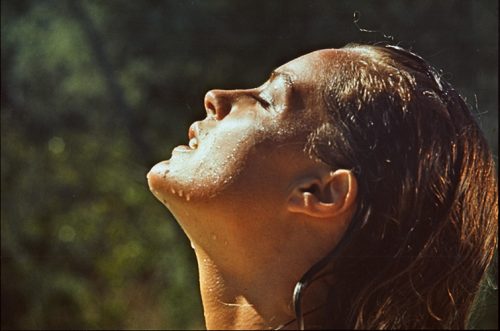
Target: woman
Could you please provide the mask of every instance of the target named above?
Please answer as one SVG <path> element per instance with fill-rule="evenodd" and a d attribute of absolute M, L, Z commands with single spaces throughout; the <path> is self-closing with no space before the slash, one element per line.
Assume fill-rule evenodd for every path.
<path fill-rule="evenodd" d="M 202 299 L 207 329 L 326 328 L 391 329 L 436 328 L 465 328 L 475 295 L 496 248 L 498 205 L 494 163 L 486 142 L 464 101 L 421 57 L 397 47 L 351 45 L 341 49 L 320 50 L 300 57 L 276 69 L 265 84 L 251 90 L 209 91 L 205 97 L 206 119 L 195 123 L 189 129 L 189 146 L 175 147 L 171 159 L 155 165 L 148 175 L 151 191 L 175 216 L 191 241 L 198 261 Z"/>

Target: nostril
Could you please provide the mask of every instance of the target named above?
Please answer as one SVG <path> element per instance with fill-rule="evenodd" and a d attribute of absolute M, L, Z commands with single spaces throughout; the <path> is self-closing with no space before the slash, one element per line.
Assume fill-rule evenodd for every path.
<path fill-rule="evenodd" d="M 216 110 L 215 106 L 211 103 L 206 103 L 205 106 L 207 114 L 208 115 L 212 117 L 215 117 L 217 113 Z"/>
<path fill-rule="evenodd" d="M 207 113 L 207 115 L 216 117 L 215 116 L 216 114 L 216 107 L 214 101 L 215 101 L 215 97 L 213 95 L 212 91 L 209 91 L 205 96 L 204 103 L 205 109 Z"/>
<path fill-rule="evenodd" d="M 204 102 L 206 111 L 208 116 L 214 117 L 218 120 L 221 120 L 229 113 L 231 106 L 226 94 L 226 91 L 218 90 L 210 90 L 205 96 Z"/>

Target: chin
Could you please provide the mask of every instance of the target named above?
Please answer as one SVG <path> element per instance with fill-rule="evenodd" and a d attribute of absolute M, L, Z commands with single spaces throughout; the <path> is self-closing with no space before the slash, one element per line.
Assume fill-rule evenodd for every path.
<path fill-rule="evenodd" d="M 191 193 L 187 190 L 170 175 L 169 161 L 162 161 L 154 166 L 147 175 L 148 184 L 151 192 L 153 193 L 155 197 L 168 207 L 172 203 L 176 201 L 184 201 L 189 202 L 191 199 Z"/>
<path fill-rule="evenodd" d="M 179 169 L 168 161 L 163 161 L 157 164 L 151 169 L 147 175 L 148 184 L 151 191 L 157 199 L 163 203 L 168 208 L 180 206 L 186 207 L 186 203 L 192 204 L 194 202 L 206 202 L 211 200 L 225 189 L 231 181 L 227 180 L 215 180 L 209 176 L 204 177 L 192 175 L 188 175 L 189 169 L 186 167 Z M 214 176 L 218 179 L 222 177 Z"/>

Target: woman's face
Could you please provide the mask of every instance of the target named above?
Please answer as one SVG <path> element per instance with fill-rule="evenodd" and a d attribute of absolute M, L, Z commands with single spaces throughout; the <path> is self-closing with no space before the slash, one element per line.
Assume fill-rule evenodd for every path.
<path fill-rule="evenodd" d="M 257 88 L 241 90 L 212 90 L 207 93 L 205 99 L 206 119 L 192 124 L 189 130 L 189 146 L 180 146 L 175 148 L 170 159 L 154 166 L 148 174 L 149 185 L 154 195 L 170 209 L 194 244 L 210 250 L 219 244 L 214 244 L 213 239 L 222 245 L 245 250 L 244 245 L 254 246 L 257 241 L 263 249 L 280 249 L 276 246 L 293 237 L 294 226 L 289 223 L 289 212 L 286 207 L 291 191 L 303 179 L 317 176 L 318 171 L 331 171 L 325 164 L 311 158 L 304 149 L 308 135 L 321 125 L 326 119 L 320 93 L 335 64 L 342 57 L 343 50 L 322 50 L 300 57 L 276 69 L 265 83 Z M 218 254 L 228 254 L 221 250 Z"/>

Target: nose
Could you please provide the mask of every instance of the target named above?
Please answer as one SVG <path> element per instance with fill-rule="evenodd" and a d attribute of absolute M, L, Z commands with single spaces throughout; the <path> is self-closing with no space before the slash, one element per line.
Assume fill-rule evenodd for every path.
<path fill-rule="evenodd" d="M 232 105 L 233 96 L 231 91 L 219 90 L 212 90 L 207 92 L 204 99 L 204 103 L 207 115 L 215 117 L 218 120 L 222 120 L 231 111 Z"/>

